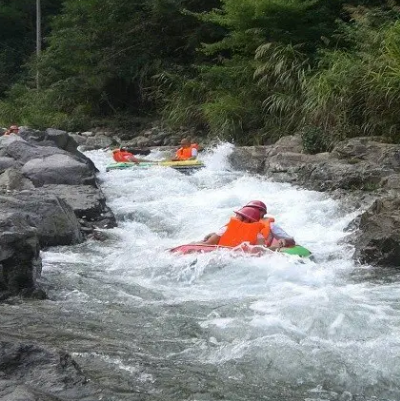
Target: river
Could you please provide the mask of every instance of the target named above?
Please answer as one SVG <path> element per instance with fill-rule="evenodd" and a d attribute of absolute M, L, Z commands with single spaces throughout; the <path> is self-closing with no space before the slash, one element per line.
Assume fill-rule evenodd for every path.
<path fill-rule="evenodd" d="M 352 248 L 345 242 L 346 228 L 359 211 L 349 213 L 327 195 L 230 170 L 226 157 L 232 149 L 229 144 L 222 144 L 202 156 L 207 167 L 191 175 L 164 168 L 132 171 L 104 171 L 111 155 L 98 150 L 86 153 L 97 165 L 102 188 L 119 223 L 119 227 L 106 231 L 110 238 L 104 242 L 90 241 L 76 246 L 52 248 L 43 253 L 42 285 L 49 294 L 49 300 L 8 305 L 2 334 L 14 339 L 38 341 L 43 344 L 60 347 L 69 351 L 89 378 L 107 391 L 104 400 L 121 401 L 135 400 L 250 401 L 300 401 L 400 400 L 400 285 L 394 272 L 379 274 L 369 266 L 357 266 L 352 259 Z M 233 255 L 226 252 L 181 256 L 167 252 L 168 248 L 199 239 L 226 223 L 233 211 L 253 199 L 263 199 L 280 225 L 314 253 L 315 260 L 302 260 L 296 257 L 275 254 L 257 258 Z"/>

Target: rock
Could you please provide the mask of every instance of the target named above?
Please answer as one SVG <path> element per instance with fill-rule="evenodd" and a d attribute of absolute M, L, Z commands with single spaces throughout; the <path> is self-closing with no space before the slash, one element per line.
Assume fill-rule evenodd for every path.
<path fill-rule="evenodd" d="M 22 168 L 23 174 L 29 178 L 37 188 L 46 184 L 64 184 L 75 185 L 79 184 L 90 185 L 95 185 L 95 177 L 89 166 L 76 160 L 68 154 L 54 154 L 44 158 L 37 158 L 29 160 Z"/>
<path fill-rule="evenodd" d="M 35 159 L 43 159 L 50 156 L 59 155 L 64 155 L 69 156 L 68 153 L 62 150 L 55 147 L 45 147 L 37 146 L 36 144 L 27 142 L 22 139 L 18 141 L 14 141 L 10 143 L 3 147 L 8 156 L 11 157 L 21 163 L 24 164 L 29 161 Z"/>
<path fill-rule="evenodd" d="M 33 183 L 28 179 L 24 177 L 19 169 L 13 168 L 8 168 L 4 173 L 0 175 L 0 187 L 9 191 L 12 190 L 16 190 L 18 191 L 26 189 L 33 189 L 34 187 Z"/>
<path fill-rule="evenodd" d="M 94 230 L 93 229 L 92 238 L 95 240 L 103 242 L 106 241 L 109 237 L 104 231 Z"/>
<path fill-rule="evenodd" d="M 10 157 L 6 157 L 2 156 L 4 157 L 0 157 L 0 173 L 5 170 L 11 167 L 14 167 L 18 165 L 18 162 L 12 158 Z"/>
<path fill-rule="evenodd" d="M 380 186 L 389 190 L 393 190 L 398 191 L 400 192 L 400 174 L 393 174 L 383 178 L 380 184 Z"/>
<path fill-rule="evenodd" d="M 333 160 L 320 163 L 309 164 L 304 164 L 299 171 L 299 182 L 308 188 L 321 191 L 334 190 L 340 188 L 350 190 L 360 189 L 368 191 L 372 191 L 377 189 L 383 177 L 390 174 L 390 170 L 381 167 L 367 162 L 360 162 L 358 165 L 343 163 Z"/>
<path fill-rule="evenodd" d="M 101 135 L 98 135 L 90 137 L 87 138 L 85 143 L 82 147 L 85 151 L 90 150 L 100 149 L 109 147 L 115 144 L 116 142 L 111 138 L 107 136 Z"/>
<path fill-rule="evenodd" d="M 135 138 L 135 142 L 137 147 L 142 147 L 149 146 L 151 144 L 151 140 L 147 137 L 143 136 L 139 136 Z"/>
<path fill-rule="evenodd" d="M 61 199 L 51 194 L 41 194 L 34 191 L 24 191 L 8 196 L 0 196 L 0 214 L 6 215 L 12 212 L 21 220 L 27 221 L 26 226 L 35 227 L 40 244 L 43 247 L 61 245 L 69 245 L 79 243 L 83 241 L 79 223 L 71 207 Z"/>
<path fill-rule="evenodd" d="M 70 134 L 72 133 L 68 134 L 74 139 L 78 146 L 81 146 L 86 144 L 87 138 L 77 134 Z"/>
<path fill-rule="evenodd" d="M 332 154 L 337 156 L 338 158 L 345 159 L 352 161 L 359 161 L 363 160 L 383 167 L 397 170 L 400 169 L 400 145 L 388 144 L 374 141 L 367 137 L 358 137 L 343 141 L 336 145 L 332 152 Z"/>
<path fill-rule="evenodd" d="M 152 151 L 148 148 L 144 148 L 130 147 L 126 147 L 127 151 L 130 152 L 135 155 L 149 155 L 151 152 Z M 125 146 L 124 144 L 123 146 Z"/>
<path fill-rule="evenodd" d="M 73 210 L 77 218 L 84 218 L 83 222 L 90 222 L 90 227 L 96 226 L 100 228 L 110 228 L 116 226 L 116 221 L 113 214 L 106 204 L 106 200 L 104 195 L 100 189 L 93 187 L 74 185 L 46 185 L 41 188 L 36 190 L 45 194 L 52 194 L 64 200 Z"/>
<path fill-rule="evenodd" d="M 1 210 L 0 213 L 0 290 L 8 292 L 9 295 L 18 294 L 23 288 L 30 288 L 32 289 L 36 287 L 36 281 L 40 276 L 42 267 L 41 263 L 39 241 L 38 230 L 30 224 L 29 217 L 17 211 Z"/>
<path fill-rule="evenodd" d="M 375 265 L 393 267 L 400 267 L 400 199 L 397 197 L 386 197 L 381 199 L 377 199 L 368 210 L 361 215 L 359 227 L 359 232 L 356 233 L 354 241 L 356 246 L 355 256 L 360 262 Z"/>
<path fill-rule="evenodd" d="M 95 135 L 95 133 L 90 131 L 87 131 L 80 133 L 81 136 L 86 137 L 91 137 Z"/>
<path fill-rule="evenodd" d="M 51 349 L 47 349 L 38 345 L 0 341 L 0 371 L 3 372 L 0 382 L 0 399 L 10 401 L 34 401 L 79 400 L 97 400 L 101 398 L 101 393 L 99 389 L 95 389 L 85 376 L 77 364 L 67 352 Z"/>
<path fill-rule="evenodd" d="M 301 136 L 297 135 L 292 135 L 294 136 L 285 136 L 281 138 L 275 143 L 274 147 L 276 147 L 278 152 L 284 152 L 301 153 L 303 148 Z"/>
<path fill-rule="evenodd" d="M 97 171 L 92 161 L 77 149 L 78 145 L 76 141 L 65 131 L 49 128 L 45 132 L 33 130 L 24 130 L 22 136 L 28 140 L 26 142 L 21 138 L 19 139 L 26 143 L 22 145 L 23 149 L 15 149 L 15 144 L 8 152 L 8 146 L 5 154 L 23 162 L 24 163 L 29 160 L 56 154 L 65 154 L 88 166 L 93 172 Z M 22 152 L 23 159 L 21 160 L 21 152 Z M 46 150 L 46 146 L 51 148 L 47 149 Z M 0 142 L 0 149 L 2 146 Z"/>
<path fill-rule="evenodd" d="M 244 146 L 246 147 L 234 148 L 233 152 L 229 156 L 229 161 L 233 168 L 238 169 L 244 170 L 253 173 L 260 174 L 264 172 L 267 158 L 269 157 L 269 148 L 266 146 L 258 146 L 250 147 Z"/>

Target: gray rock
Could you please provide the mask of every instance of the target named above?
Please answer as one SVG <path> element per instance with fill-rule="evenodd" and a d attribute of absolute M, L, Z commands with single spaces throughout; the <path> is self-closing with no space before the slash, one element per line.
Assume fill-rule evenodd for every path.
<path fill-rule="evenodd" d="M 385 197 L 387 198 L 377 199 L 367 211 L 362 214 L 359 225 L 359 232 L 356 233 L 354 241 L 356 246 L 356 250 L 355 257 L 362 263 L 366 263 L 374 265 L 395 267 L 400 268 L 400 199 L 397 197 Z"/>
<path fill-rule="evenodd" d="M 69 245 L 78 243 L 83 241 L 79 223 L 71 207 L 61 199 L 51 194 L 41 194 L 34 191 L 24 191 L 11 195 L 0 195 L 0 213 L 5 215 L 11 212 L 21 215 L 20 219 L 25 218 L 29 226 L 37 228 L 37 233 L 41 246 Z"/>
<path fill-rule="evenodd" d="M 81 136 L 86 137 L 91 137 L 95 135 L 95 133 L 91 131 L 87 131 L 80 133 Z"/>
<path fill-rule="evenodd" d="M 97 136 L 88 137 L 86 140 L 83 148 L 86 150 L 91 150 L 100 149 L 112 146 L 115 142 L 113 139 L 107 136 L 101 135 L 95 135 Z"/>
<path fill-rule="evenodd" d="M 76 142 L 78 146 L 85 145 L 87 140 L 87 138 L 77 134 L 69 134 L 75 141 Z"/>
<path fill-rule="evenodd" d="M 15 168 L 9 168 L 3 172 L 0 176 L 0 188 L 8 190 L 16 190 L 18 191 L 26 189 L 33 189 L 34 187 L 33 183 L 27 178 L 23 176 L 20 170 Z"/>
<path fill-rule="evenodd" d="M 14 167 L 18 165 L 18 162 L 12 158 L 10 157 L 6 157 L 2 156 L 4 157 L 0 157 L 0 172 L 1 172 L 11 167 Z"/>
<path fill-rule="evenodd" d="M 40 277 L 41 271 L 41 263 L 38 230 L 30 224 L 29 217 L 18 211 L 8 210 L 0 212 L 0 291 L 7 291 L 10 295 L 19 293 L 19 291 L 25 288 L 35 288 L 36 284 L 36 279 Z"/>
<path fill-rule="evenodd" d="M 36 144 L 27 142 L 22 139 L 18 141 L 14 141 L 4 146 L 3 147 L 8 156 L 22 163 L 25 163 L 31 160 L 36 159 L 43 159 L 49 156 L 58 155 L 63 155 L 70 156 L 67 152 L 61 149 L 54 147 L 47 147 L 37 146 Z"/>
<path fill-rule="evenodd" d="M 117 226 L 114 216 L 106 204 L 106 200 L 104 195 L 101 190 L 93 187 L 73 185 L 46 185 L 35 191 L 42 191 L 43 193 L 52 194 L 64 200 L 71 207 L 78 218 L 83 218 L 87 221 L 93 222 L 92 225 L 101 228 L 109 228 Z"/>
<path fill-rule="evenodd" d="M 29 178 L 37 188 L 46 184 L 66 184 L 75 185 L 79 184 L 90 185 L 95 185 L 95 178 L 89 166 L 76 160 L 68 154 L 52 154 L 47 157 L 32 159 L 25 163 L 22 169 L 23 174 Z"/>
<path fill-rule="evenodd" d="M 274 146 L 279 149 L 279 152 L 286 152 L 301 153 L 303 148 L 301 136 L 297 135 L 292 135 L 294 136 L 285 136 L 281 138 L 276 142 Z"/>
<path fill-rule="evenodd" d="M 0 341 L 0 369 L 3 373 L 0 382 L 0 399 L 10 401 L 65 401 L 80 400 L 91 401 L 101 399 L 101 394 L 86 378 L 76 362 L 66 352 L 53 349 L 47 349 L 34 344 L 14 343 Z"/>

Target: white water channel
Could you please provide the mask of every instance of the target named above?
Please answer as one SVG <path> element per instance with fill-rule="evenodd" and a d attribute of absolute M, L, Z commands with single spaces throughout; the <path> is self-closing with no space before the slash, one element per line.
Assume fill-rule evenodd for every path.
<path fill-rule="evenodd" d="M 353 249 L 344 243 L 345 229 L 358 212 L 347 214 L 340 209 L 340 205 L 326 195 L 230 170 L 226 157 L 231 150 L 231 145 L 223 144 L 201 156 L 207 167 L 190 175 L 164 168 L 104 172 L 111 160 L 110 153 L 95 151 L 86 153 L 99 168 L 102 188 L 119 223 L 119 227 L 106 231 L 111 238 L 104 242 L 90 241 L 80 246 L 55 248 L 44 253 L 43 276 L 53 302 L 59 306 L 65 322 L 64 330 L 86 341 L 72 349 L 74 356 L 92 377 L 110 388 L 116 388 L 113 400 L 308 400 L 400 400 L 400 284 L 391 280 L 381 280 L 371 273 L 371 280 L 365 278 L 373 268 L 355 266 L 352 256 Z M 233 256 L 226 252 L 184 256 L 168 253 L 168 248 L 199 239 L 223 226 L 236 209 L 253 199 L 263 200 L 280 225 L 301 244 L 313 252 L 315 261 L 277 254 L 260 257 Z M 129 392 L 134 390 L 139 394 L 136 399 Z M 148 158 L 162 157 L 156 153 Z"/>

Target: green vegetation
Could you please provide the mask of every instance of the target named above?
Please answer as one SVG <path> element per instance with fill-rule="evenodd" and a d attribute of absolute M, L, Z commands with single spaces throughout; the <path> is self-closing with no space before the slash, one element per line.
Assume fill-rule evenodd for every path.
<path fill-rule="evenodd" d="M 94 125 L 122 126 L 129 128 L 138 117 L 159 118 L 172 129 L 183 126 L 200 128 L 210 133 L 239 144 L 258 144 L 269 143 L 284 135 L 298 134 L 302 136 L 305 151 L 312 153 L 330 150 L 335 143 L 343 138 L 362 135 L 380 136 L 388 141 L 400 143 L 400 7 L 397 1 L 349 0 L 140 0 L 79 0 L 57 1 L 43 0 L 44 30 L 43 52 L 40 60 L 35 60 L 34 0 L 9 0 L 0 3 L 0 123 L 7 125 L 13 122 L 39 127 L 53 126 L 66 129 L 87 129 Z M 40 90 L 34 86 L 37 67 L 40 75 Z"/>

